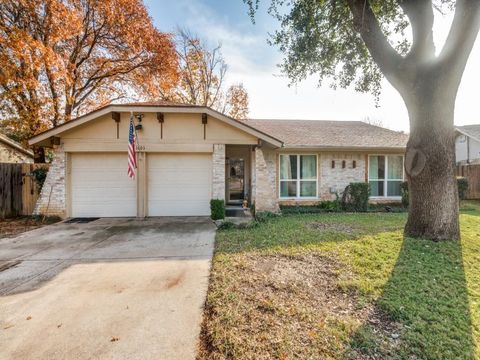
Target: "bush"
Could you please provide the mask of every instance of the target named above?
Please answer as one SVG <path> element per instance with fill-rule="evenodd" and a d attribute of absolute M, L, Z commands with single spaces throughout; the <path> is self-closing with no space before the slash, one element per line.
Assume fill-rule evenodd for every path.
<path fill-rule="evenodd" d="M 367 183 L 350 183 L 345 189 L 342 195 L 341 202 L 341 206 L 344 211 L 363 212 L 368 211 L 368 202 L 370 194 L 370 185 Z"/>
<path fill-rule="evenodd" d="M 210 202 L 211 216 L 212 220 L 217 220 L 224 219 L 225 217 L 225 205 L 224 200 L 218 199 L 212 199 Z"/>
<path fill-rule="evenodd" d="M 402 182 L 400 188 L 401 186 L 401 197 L 402 205 L 406 208 L 408 208 L 409 204 L 409 197 L 408 182 Z"/>
<path fill-rule="evenodd" d="M 339 203 L 338 199 L 333 201 L 329 200 L 322 201 L 317 204 L 313 205 L 281 205 L 280 208 L 283 214 L 310 214 L 330 212 L 334 212 L 341 211 L 340 203 Z"/>
<path fill-rule="evenodd" d="M 468 189 L 469 184 L 467 179 L 463 177 L 457 177 L 457 183 L 459 198 L 460 200 L 464 200 L 466 197 L 466 196 Z"/>
<path fill-rule="evenodd" d="M 263 211 L 261 212 L 256 212 L 255 215 L 255 220 L 258 222 L 265 222 L 271 219 L 278 217 L 280 215 L 275 213 L 267 211 Z"/>
<path fill-rule="evenodd" d="M 38 189 L 39 194 L 41 190 L 45 181 L 48 172 L 48 168 L 44 167 L 41 167 L 34 169 L 32 172 L 34 178 L 37 184 L 38 188 Z"/>

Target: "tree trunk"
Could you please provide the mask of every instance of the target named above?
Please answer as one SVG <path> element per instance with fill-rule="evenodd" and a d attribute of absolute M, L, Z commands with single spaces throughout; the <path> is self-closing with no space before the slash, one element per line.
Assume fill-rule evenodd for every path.
<path fill-rule="evenodd" d="M 435 240 L 458 240 L 460 236 L 458 208 L 459 204 L 455 168 L 454 110 L 456 91 L 452 91 L 452 84 L 442 84 L 436 75 L 428 79 L 424 79 L 417 83 L 415 89 L 408 96 L 410 101 L 406 100 L 407 107 L 409 112 L 411 131 L 405 159 L 405 168 L 409 185 L 410 205 L 407 223 L 405 229 L 405 236 Z"/>

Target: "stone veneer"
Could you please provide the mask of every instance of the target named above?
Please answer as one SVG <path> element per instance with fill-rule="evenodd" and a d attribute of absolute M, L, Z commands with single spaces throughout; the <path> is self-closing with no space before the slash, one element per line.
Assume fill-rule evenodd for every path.
<path fill-rule="evenodd" d="M 38 215 L 58 216 L 65 217 L 66 215 L 65 186 L 65 154 L 60 147 L 55 147 L 54 150 L 55 154 L 43 186 L 38 200 L 34 210 L 33 214 Z"/>
<path fill-rule="evenodd" d="M 225 173 L 225 144 L 214 144 L 213 149 L 213 163 L 212 186 L 212 198 L 225 200 L 225 180 L 226 182 Z"/>
<path fill-rule="evenodd" d="M 346 186 L 353 182 L 365 182 L 366 166 L 366 154 L 344 153 L 320 153 L 319 191 L 318 194 L 320 199 L 325 200 L 335 200 L 335 194 L 331 192 L 331 188 L 341 196 Z M 342 161 L 346 161 L 346 167 L 342 169 Z M 332 168 L 332 161 L 335 161 L 335 168 Z M 353 169 L 353 161 L 356 161 L 356 167 Z"/>
<path fill-rule="evenodd" d="M 279 208 L 277 200 L 276 187 L 276 152 L 262 147 L 257 147 L 255 150 L 255 203 L 255 211 L 267 211 L 278 212 Z"/>

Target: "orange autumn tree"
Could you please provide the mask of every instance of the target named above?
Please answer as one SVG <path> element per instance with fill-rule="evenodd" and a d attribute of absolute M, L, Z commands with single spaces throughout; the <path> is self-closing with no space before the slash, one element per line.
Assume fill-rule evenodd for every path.
<path fill-rule="evenodd" d="M 224 107 L 222 112 L 236 119 L 244 119 L 248 118 L 249 110 L 249 100 L 248 93 L 242 83 L 238 83 L 233 85 L 229 87 L 226 93 Z"/>
<path fill-rule="evenodd" d="M 157 98 L 162 91 L 166 91 L 177 82 L 177 56 L 171 35 L 160 32 L 154 27 L 142 0 L 0 0 L 0 114 L 3 128 L 18 139 L 24 139 L 46 128 L 52 127 L 114 100 L 130 98 L 135 94 L 141 98 Z"/>

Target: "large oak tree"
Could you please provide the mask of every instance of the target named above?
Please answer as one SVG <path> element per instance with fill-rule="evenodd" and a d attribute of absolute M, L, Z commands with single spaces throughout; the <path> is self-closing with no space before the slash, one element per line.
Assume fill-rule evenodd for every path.
<path fill-rule="evenodd" d="M 333 79 L 333 84 L 345 87 L 354 84 L 356 90 L 378 94 L 383 75 L 401 95 L 407 107 L 410 123 L 410 136 L 407 146 L 405 165 L 410 194 L 410 204 L 408 220 L 405 229 L 405 235 L 436 240 L 459 239 L 458 198 L 455 176 L 454 108 L 457 93 L 466 64 L 480 27 L 480 0 L 358 0 L 270 0 L 270 11 L 280 22 L 281 28 L 272 35 L 271 43 L 278 46 L 285 55 L 282 69 L 294 81 L 299 81 L 309 75 L 317 74 L 321 81 L 327 78 Z M 443 13 L 454 11 L 453 22 L 443 48 L 437 54 L 433 38 L 434 12 Z M 249 5 L 252 18 L 258 8 L 259 0 L 243 0 Z M 408 37 L 406 31 L 412 31 Z"/>

